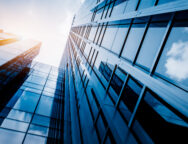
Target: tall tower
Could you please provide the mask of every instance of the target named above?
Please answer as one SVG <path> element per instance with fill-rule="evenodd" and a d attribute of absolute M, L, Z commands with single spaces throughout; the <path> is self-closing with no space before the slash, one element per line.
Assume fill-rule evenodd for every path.
<path fill-rule="evenodd" d="M 71 137 L 72 143 L 156 143 L 172 142 L 177 140 L 181 143 L 187 141 L 186 134 L 188 131 L 188 51 L 188 1 L 184 0 L 102 0 L 95 1 L 90 0 L 86 0 L 75 17 L 68 39 L 62 63 L 66 63 L 66 69 L 65 74 L 68 79 L 69 94 L 70 98 Z"/>

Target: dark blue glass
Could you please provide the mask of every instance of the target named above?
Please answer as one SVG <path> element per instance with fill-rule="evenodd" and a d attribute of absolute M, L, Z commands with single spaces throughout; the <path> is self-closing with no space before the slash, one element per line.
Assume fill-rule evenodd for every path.
<path fill-rule="evenodd" d="M 185 133 L 187 133 L 188 123 L 187 123 L 182 119 L 178 116 L 171 110 L 167 107 L 169 105 L 164 105 L 165 103 L 160 102 L 157 98 L 158 96 L 152 92 L 147 90 L 144 96 L 144 99 L 139 107 L 139 108 L 136 115 L 136 120 L 133 125 L 133 130 L 138 137 L 142 143 L 151 143 L 156 142 L 154 143 L 172 142 L 178 140 L 180 143 L 186 141 Z"/>
<path fill-rule="evenodd" d="M 131 78 L 129 78 L 129 79 L 122 95 L 122 98 L 120 106 L 119 104 L 120 112 L 124 114 L 124 116 L 128 122 L 129 120 L 131 115 L 135 107 L 140 94 L 142 89 L 142 85 L 137 81 Z"/>
<path fill-rule="evenodd" d="M 52 108 L 53 104 L 53 98 L 45 96 L 42 96 L 38 105 L 36 112 L 38 114 L 50 117 L 51 115 Z"/>
<path fill-rule="evenodd" d="M 36 106 L 39 99 L 39 96 L 41 95 L 27 91 L 24 91 L 21 97 L 19 98 L 14 107 L 16 109 L 22 110 L 28 112 L 34 112 L 34 110 Z"/>
<path fill-rule="evenodd" d="M 154 6 L 154 5 L 156 1 L 157 0 L 141 0 L 140 4 L 139 5 L 138 10 L 144 9 L 147 8 Z"/>

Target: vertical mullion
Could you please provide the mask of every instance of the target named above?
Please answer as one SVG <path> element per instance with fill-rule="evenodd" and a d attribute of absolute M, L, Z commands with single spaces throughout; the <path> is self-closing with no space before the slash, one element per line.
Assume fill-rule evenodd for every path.
<path fill-rule="evenodd" d="M 146 88 L 146 86 L 143 87 L 138 99 L 135 107 L 130 119 L 128 125 L 129 129 L 131 127 L 133 122 L 135 118 L 135 116 L 138 110 L 140 104 L 143 98 Z"/>
<path fill-rule="evenodd" d="M 125 79 L 122 87 L 117 101 L 115 107 L 118 108 L 120 101 L 122 97 L 123 93 L 125 89 L 125 87 L 127 83 L 130 76 L 128 73 L 126 78 L 127 79 Z"/>

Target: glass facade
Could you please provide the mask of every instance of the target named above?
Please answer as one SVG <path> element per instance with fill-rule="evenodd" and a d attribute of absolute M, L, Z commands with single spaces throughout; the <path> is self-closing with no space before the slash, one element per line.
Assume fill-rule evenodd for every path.
<path fill-rule="evenodd" d="M 98 0 L 97 3 L 91 0 L 86 0 L 83 6 L 88 12 L 88 16 L 84 17 L 86 10 L 81 9 L 76 16 L 71 28 L 65 51 L 63 60 L 67 67 L 67 74 L 74 85 L 75 97 L 75 105 L 79 107 L 77 112 L 78 126 L 71 139 L 81 143 L 170 143 L 177 140 L 181 143 L 187 141 L 185 135 L 188 131 L 188 123 L 187 119 L 188 115 L 187 66 L 188 64 L 186 60 L 188 56 L 187 51 L 187 16 L 188 12 L 187 1 L 149 0 Z M 84 28 L 89 29 L 80 35 L 80 33 Z"/>
<path fill-rule="evenodd" d="M 186 135 L 188 131 L 188 85 L 187 81 L 188 75 L 187 67 L 188 63 L 187 43 L 188 35 L 187 30 L 188 2 L 185 0 L 113 0 L 86 0 L 74 18 L 60 66 L 59 68 L 36 62 L 28 63 L 27 68 L 14 85 L 8 85 L 4 92 L 8 97 L 1 98 L 0 105 L 0 143 L 77 143 L 75 144 L 88 143 L 119 143 L 133 144 L 140 143 L 172 143 L 178 141 L 178 143 L 186 143 L 187 140 Z M 7 69 L 2 69 L 2 76 L 13 73 L 7 66 Z M 1 80 L 1 85 L 6 81 Z M 18 65 L 15 69 L 19 69 Z M 10 94 L 9 89 L 12 89 Z"/>
<path fill-rule="evenodd" d="M 32 66 L 30 66 L 29 72 L 24 76 L 26 79 L 20 86 L 12 97 L 0 112 L 0 132 L 1 134 L 0 139 L 0 143 L 45 143 L 61 143 L 63 140 L 61 136 L 63 132 L 63 125 L 62 121 L 64 117 L 63 113 L 64 95 L 64 70 L 36 62 L 33 62 Z"/>

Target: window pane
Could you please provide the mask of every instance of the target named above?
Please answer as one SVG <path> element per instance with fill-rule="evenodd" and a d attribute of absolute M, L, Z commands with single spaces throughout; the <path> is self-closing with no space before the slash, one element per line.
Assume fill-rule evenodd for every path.
<path fill-rule="evenodd" d="M 122 101 L 119 107 L 122 113 L 127 113 L 124 115 L 127 120 L 128 121 L 129 121 L 131 114 L 133 111 L 137 102 L 139 96 L 141 92 L 142 88 L 141 84 L 137 81 L 132 79 L 131 77 L 128 81 L 126 86 L 125 87 L 125 91 L 123 93 L 122 98 L 123 104 Z M 127 112 L 124 112 L 125 111 Z"/>
<path fill-rule="evenodd" d="M 137 3 L 138 5 L 138 0 L 128 0 L 127 3 L 125 11 L 125 13 L 132 12 L 130 11 L 135 11 L 136 9 Z"/>
<path fill-rule="evenodd" d="M 138 10 L 150 7 L 154 6 L 156 0 L 141 0 L 140 4 L 139 5 Z"/>
<path fill-rule="evenodd" d="M 28 123 L 21 122 L 13 120 L 7 119 L 5 119 L 1 125 L 1 127 L 15 130 L 26 132 L 26 131 L 28 127 Z"/>
<path fill-rule="evenodd" d="M 125 37 L 127 33 L 129 26 L 130 25 L 122 25 L 124 26 L 119 26 L 117 33 L 112 46 L 112 51 L 118 54 L 119 54 L 121 49 L 123 45 L 123 43 L 125 39 Z"/>
<path fill-rule="evenodd" d="M 111 47 L 117 32 L 118 28 L 117 26 L 107 26 L 107 28 L 105 32 L 104 39 L 103 37 L 102 44 L 101 45 L 106 48 L 110 49 Z"/>
<path fill-rule="evenodd" d="M 188 23 L 182 22 L 176 22 L 173 27 L 171 31 L 165 46 L 161 57 L 160 58 L 158 65 L 156 69 L 156 73 L 169 78 L 183 85 L 188 89 L 188 68 L 187 70 L 188 62 Z"/>
<path fill-rule="evenodd" d="M 21 144 L 25 134 L 23 133 L 21 133 L 9 130 L 3 129 L 0 128 L 0 143 L 3 144 Z"/>
<path fill-rule="evenodd" d="M 29 128 L 28 134 L 29 133 L 30 133 L 43 136 L 48 136 L 48 128 L 47 127 L 43 127 L 31 124 Z"/>
<path fill-rule="evenodd" d="M 123 14 L 126 7 L 127 1 L 123 0 L 119 0 L 117 1 L 116 1 L 112 11 L 111 17 L 113 17 Z M 123 1 L 125 2 L 122 2 Z"/>
<path fill-rule="evenodd" d="M 38 136 L 27 134 L 26 138 L 24 142 L 24 144 L 45 144 L 46 142 L 46 138 L 44 137 Z"/>
<path fill-rule="evenodd" d="M 141 65 L 149 69 L 150 68 L 151 68 L 153 61 L 159 48 L 161 41 L 162 40 L 166 29 L 167 23 L 151 23 L 144 39 L 144 41 L 143 43 L 137 59 L 136 63 Z"/>
<path fill-rule="evenodd" d="M 147 143 L 153 141 L 156 143 L 164 143 L 166 140 L 171 143 L 172 142 L 178 140 L 181 144 L 181 141 L 186 141 L 185 134 L 186 133 L 187 133 L 188 124 L 179 117 L 166 106 L 156 99 L 158 96 L 152 92 L 148 91 L 145 94 L 144 99 L 139 108 L 136 116 L 136 120 L 133 125 L 133 130 L 139 138 L 140 139 L 142 143 Z"/>
<path fill-rule="evenodd" d="M 179 0 L 159 0 L 158 3 L 158 5 L 167 3 L 177 1 L 181 1 Z"/>
<path fill-rule="evenodd" d="M 38 105 L 36 112 L 38 114 L 48 116 L 50 117 L 51 116 L 51 112 L 53 103 L 53 98 L 45 96 L 42 96 Z"/>
<path fill-rule="evenodd" d="M 29 113 L 24 112 L 17 110 L 12 109 L 9 113 L 7 117 L 8 118 L 19 120 L 21 121 L 30 122 L 32 115 Z"/>
<path fill-rule="evenodd" d="M 145 24 L 133 24 L 133 25 L 128 36 L 127 40 L 125 44 L 124 49 L 122 53 L 122 57 L 124 57 L 132 61 L 133 61 L 137 51 L 143 35 L 145 28 Z"/>
<path fill-rule="evenodd" d="M 88 39 L 92 41 L 94 40 L 95 32 L 96 34 L 97 27 L 92 27 L 90 32 L 89 37 Z"/>
<path fill-rule="evenodd" d="M 32 123 L 35 124 L 43 126 L 49 127 L 50 123 L 50 118 L 48 117 L 37 115 L 35 114 L 33 118 Z"/>
<path fill-rule="evenodd" d="M 26 91 L 24 91 L 22 95 L 18 100 L 14 107 L 16 109 L 17 109 L 29 112 L 34 112 L 34 110 L 38 101 L 40 95 L 38 94 Z"/>

